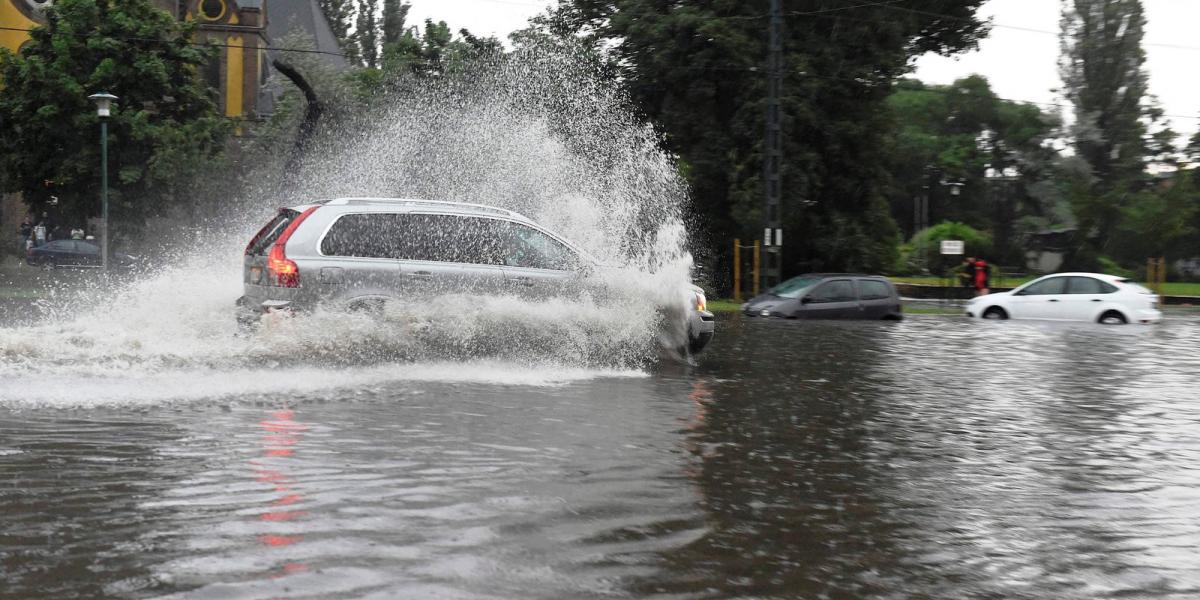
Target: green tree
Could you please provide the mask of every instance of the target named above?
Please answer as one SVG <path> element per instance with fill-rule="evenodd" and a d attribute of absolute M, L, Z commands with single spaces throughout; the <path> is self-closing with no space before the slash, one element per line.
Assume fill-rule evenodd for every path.
<path fill-rule="evenodd" d="M 1179 172 L 1166 189 L 1139 192 L 1127 206 L 1122 207 L 1119 225 L 1114 235 L 1113 252 L 1126 259 L 1126 264 L 1139 265 L 1147 257 L 1160 257 L 1183 258 L 1193 256 L 1200 248 L 1196 241 L 1196 218 L 1200 212 L 1200 191 L 1190 177 L 1185 176 L 1185 172 Z"/>
<path fill-rule="evenodd" d="M 885 270 L 894 264 L 899 235 L 885 199 L 890 179 L 884 149 L 893 124 L 883 105 L 896 79 L 908 70 L 910 57 L 932 51 L 948 54 L 971 47 L 987 29 L 974 15 L 982 0 L 929 0 L 919 10 L 887 3 L 848 3 L 829 0 L 798 0 L 786 2 L 784 109 L 785 268 L 790 272 L 813 269 Z M 648 118 L 662 129 L 666 147 L 680 157 L 693 192 L 701 238 L 710 242 L 718 256 L 712 272 L 728 273 L 726 244 L 734 237 L 757 238 L 761 233 L 763 139 L 766 87 L 767 3 L 706 0 L 670 4 L 655 0 L 561 0 L 559 7 L 543 19 L 545 36 L 562 31 L 564 23 L 619 70 L 619 77 Z"/>
<path fill-rule="evenodd" d="M 886 102 L 897 128 L 888 153 L 893 181 L 890 197 L 893 216 L 910 235 L 914 233 L 916 200 L 921 197 L 929 198 L 929 221 L 961 221 L 977 229 L 989 231 L 997 243 L 990 261 L 1019 261 L 1021 223 L 1054 220 L 1058 194 L 1053 194 L 1058 154 L 1047 142 L 1058 126 L 1056 115 L 1046 114 L 1036 106 L 997 98 L 984 76 L 972 75 L 948 85 L 928 85 L 915 80 L 901 80 Z"/>
<path fill-rule="evenodd" d="M 380 41 L 379 7 L 378 0 L 358 0 L 356 26 L 354 34 L 358 47 L 359 54 L 367 68 L 378 68 L 381 48 Z"/>
<path fill-rule="evenodd" d="M 116 229 L 123 224 L 137 226 L 147 217 L 182 205 L 187 187 L 220 154 L 231 124 L 218 113 L 214 93 L 197 74 L 216 54 L 191 42 L 196 27 L 180 22 L 147 0 L 59 0 L 46 11 L 47 24 L 33 29 L 30 42 L 16 55 L 0 50 L 0 76 L 6 85 L 0 97 L 0 143 L 7 150 L 0 155 L 0 173 L 10 192 L 20 192 L 35 211 L 45 209 L 51 195 L 58 196 L 60 216 L 74 226 L 99 213 L 100 164 L 97 113 L 88 95 L 105 90 L 121 98 L 109 121 L 109 160 L 112 176 L 111 214 Z"/>
<path fill-rule="evenodd" d="M 410 4 L 401 0 L 384 0 L 382 28 L 384 46 L 399 42 L 405 32 L 407 15 L 411 8 Z"/>
<path fill-rule="evenodd" d="M 1148 162 L 1172 162 L 1174 133 L 1160 126 L 1162 112 L 1148 96 L 1148 77 L 1144 68 L 1145 54 L 1142 45 L 1146 21 L 1141 0 L 1063 0 L 1060 71 L 1064 82 L 1063 93 L 1074 106 L 1075 122 L 1071 130 L 1078 167 L 1070 176 L 1072 204 L 1078 223 L 1077 242 L 1068 263 L 1071 267 L 1084 269 L 1093 268 L 1098 257 L 1110 252 L 1109 242 L 1125 216 L 1136 210 L 1135 203 L 1149 199 L 1143 192 L 1148 182 L 1146 167 Z"/>
<path fill-rule="evenodd" d="M 466 29 L 460 29 L 457 38 L 446 22 L 426 19 L 422 33 L 414 28 L 407 30 L 396 42 L 384 45 L 383 54 L 383 77 L 391 80 L 408 75 L 429 76 L 461 71 L 470 63 L 481 57 L 500 55 L 505 51 L 500 41 L 492 37 L 481 38 L 473 35 Z"/>

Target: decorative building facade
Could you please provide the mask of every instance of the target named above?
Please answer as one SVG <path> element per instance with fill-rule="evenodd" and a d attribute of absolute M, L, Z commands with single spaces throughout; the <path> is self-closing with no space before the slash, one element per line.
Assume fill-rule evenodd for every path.
<path fill-rule="evenodd" d="M 205 80 L 219 91 L 222 112 L 229 118 L 257 120 L 270 111 L 270 94 L 264 94 L 270 73 L 268 22 L 268 2 L 264 0 L 151 0 L 163 10 L 182 20 L 198 22 L 197 43 L 216 44 L 220 59 L 213 62 L 204 74 Z M 29 39 L 27 31 L 44 22 L 43 10 L 54 0 L 0 0 L 0 46 L 15 52 Z M 308 32 L 315 40 L 330 29 L 317 8 L 317 16 L 302 24 L 314 28 Z M 274 0 L 280 4 L 316 8 L 316 0 Z M 281 12 L 288 14 L 295 12 L 294 6 L 288 6 Z"/>
<path fill-rule="evenodd" d="M 271 59 L 286 54 L 270 48 L 272 39 L 278 40 L 288 33 L 297 32 L 308 36 L 327 63 L 337 68 L 345 68 L 347 63 L 340 53 L 337 41 L 316 0 L 150 0 L 159 7 L 179 20 L 195 21 L 198 25 L 197 42 L 217 45 L 218 56 L 201 75 L 218 92 L 221 110 L 228 117 L 237 121 L 257 121 L 269 115 L 282 85 L 282 76 L 272 77 Z M 0 46 L 16 53 L 29 39 L 29 30 L 45 22 L 44 11 L 55 0 L 0 0 Z M 0 232 L 12 231 L 27 211 L 18 194 L 0 195 Z M 121 90 L 109 90 L 119 96 Z M 7 250 L 0 248 L 0 258 Z"/>

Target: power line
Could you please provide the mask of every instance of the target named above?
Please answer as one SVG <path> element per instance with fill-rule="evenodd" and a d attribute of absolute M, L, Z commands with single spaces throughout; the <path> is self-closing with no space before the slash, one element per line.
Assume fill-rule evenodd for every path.
<path fill-rule="evenodd" d="M 966 22 L 972 22 L 974 19 L 900 6 L 895 6 L 889 3 L 879 5 L 886 9 L 906 12 Z M 1059 36 L 1061 32 L 1022 26 L 1004 24 L 992 22 L 991 27 L 1015 30 L 1046 35 Z M 1177 44 L 1148 42 L 1142 42 L 1142 46 L 1157 47 L 1193 51 L 1200 51 L 1200 47 Z"/>

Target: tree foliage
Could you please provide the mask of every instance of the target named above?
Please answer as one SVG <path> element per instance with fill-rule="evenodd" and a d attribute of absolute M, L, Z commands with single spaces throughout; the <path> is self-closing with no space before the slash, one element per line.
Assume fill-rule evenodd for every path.
<path fill-rule="evenodd" d="M 1149 190 L 1148 164 L 1172 167 L 1177 163 L 1174 132 L 1161 125 L 1163 112 L 1148 94 L 1149 81 L 1144 66 L 1146 56 L 1142 46 L 1146 21 L 1141 0 L 1064 0 L 1061 37 L 1062 53 L 1060 69 L 1064 83 L 1064 93 L 1074 106 L 1076 121 L 1070 133 L 1080 169 L 1069 175 L 1070 197 L 1078 222 L 1077 239 L 1067 265 L 1081 269 L 1094 268 L 1100 256 L 1123 253 L 1128 261 L 1134 258 L 1126 253 L 1140 244 L 1113 243 L 1113 236 L 1129 230 L 1128 218 L 1142 224 L 1155 221 L 1173 231 L 1184 231 L 1185 213 L 1157 211 L 1173 203 L 1160 196 L 1162 190 Z M 1161 218 L 1175 218 L 1174 224 L 1163 223 Z"/>
<path fill-rule="evenodd" d="M 886 103 L 897 127 L 888 155 L 894 176 L 890 197 L 893 216 L 908 233 L 913 234 L 915 202 L 918 197 L 929 197 L 929 221 L 959 221 L 990 233 L 997 242 L 990 260 L 1012 265 L 1020 261 L 1020 239 L 1029 227 L 1040 229 L 1058 220 L 1059 195 L 1053 185 L 1059 155 L 1048 142 L 1058 127 L 1057 115 L 1047 114 L 1034 105 L 1004 100 L 995 95 L 985 77 L 972 75 L 945 86 L 929 85 L 913 80 L 901 80 Z M 958 194 L 949 193 L 954 185 Z"/>
<path fill-rule="evenodd" d="M 892 266 L 899 237 L 885 198 L 890 179 L 884 147 L 893 125 L 883 105 L 896 79 L 907 71 L 910 57 L 930 51 L 948 54 L 971 47 L 987 28 L 974 15 L 982 0 L 932 0 L 913 7 L 896 4 L 798 0 L 785 3 L 784 191 L 786 270 L 846 269 L 883 270 Z M 691 184 L 704 240 L 721 249 L 734 237 L 755 238 L 761 233 L 762 157 L 766 87 L 763 68 L 767 54 L 767 3 L 702 0 L 682 4 L 645 0 L 564 0 L 541 21 L 545 35 L 569 31 L 608 58 L 648 118 L 664 130 L 666 147 L 678 155 Z M 719 264 L 714 272 L 728 271 Z"/>
<path fill-rule="evenodd" d="M 21 192 L 35 210 L 44 209 L 53 194 L 59 199 L 58 212 L 74 226 L 99 213 L 100 153 L 97 112 L 88 95 L 106 90 L 121 98 L 109 121 L 109 159 L 111 178 L 111 209 L 113 220 L 136 226 L 147 217 L 179 205 L 184 188 L 221 152 L 231 124 L 218 113 L 214 93 L 197 74 L 216 54 L 191 42 L 195 26 L 181 23 L 146 0 L 59 0 L 46 11 L 47 24 L 33 29 L 30 42 L 16 55 L 0 50 L 0 76 L 6 85 L 0 97 L 0 141 L 7 150 L 0 155 L 0 176 L 12 192 Z"/>

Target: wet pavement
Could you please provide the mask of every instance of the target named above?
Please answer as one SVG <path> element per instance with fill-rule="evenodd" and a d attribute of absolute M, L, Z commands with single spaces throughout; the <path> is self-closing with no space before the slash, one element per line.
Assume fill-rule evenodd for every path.
<path fill-rule="evenodd" d="M 1200 317 L 1180 316 L 1154 327 L 984 322 L 918 315 L 900 323 L 746 321 L 723 318 L 717 340 L 697 367 L 662 364 L 646 370 L 596 370 L 482 361 L 371 366 L 368 371 L 348 369 L 238 373 L 196 375 L 189 394 L 148 378 L 132 403 L 113 402 L 113 373 L 98 403 L 84 378 L 67 401 L 27 401 L 0 385 L 0 597 L 336 598 L 1189 598 L 1200 594 Z"/>

